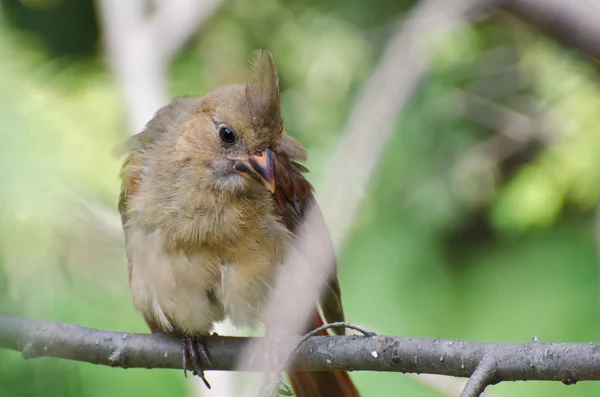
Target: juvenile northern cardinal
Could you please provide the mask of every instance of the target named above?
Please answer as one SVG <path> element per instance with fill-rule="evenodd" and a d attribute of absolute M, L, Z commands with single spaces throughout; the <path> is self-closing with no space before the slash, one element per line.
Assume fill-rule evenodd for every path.
<path fill-rule="evenodd" d="M 288 247 L 294 240 L 294 232 L 302 221 L 309 206 L 316 206 L 311 185 L 302 174 L 306 169 L 293 160 L 306 160 L 305 148 L 285 133 L 281 116 L 277 70 L 271 53 L 257 50 L 251 63 L 251 77 L 247 84 L 218 87 L 203 97 L 178 97 L 158 111 L 142 132 L 134 136 L 128 143 L 129 154 L 122 169 L 122 189 L 119 206 L 126 242 L 130 285 L 134 306 L 143 316 L 152 332 L 172 333 L 182 338 L 184 369 L 191 363 L 196 374 L 204 380 L 202 361 L 207 358 L 203 340 L 215 323 L 228 317 L 237 325 L 251 325 L 257 322 Z M 360 396 L 347 372 L 333 372 L 293 372 L 289 374 L 296 395 L 300 397 L 337 397 Z M 333 271 L 318 303 L 325 322 L 344 321 L 338 278 Z M 324 324 L 316 308 L 308 331 Z"/>

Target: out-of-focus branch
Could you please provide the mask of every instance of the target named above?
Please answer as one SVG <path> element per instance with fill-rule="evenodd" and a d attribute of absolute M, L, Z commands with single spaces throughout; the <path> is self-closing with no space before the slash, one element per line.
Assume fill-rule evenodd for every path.
<path fill-rule="evenodd" d="M 96 0 L 104 37 L 104 44 L 110 66 L 123 95 L 130 133 L 137 133 L 160 107 L 164 106 L 170 97 L 167 80 L 167 73 L 170 63 L 177 52 L 192 36 L 195 32 L 214 12 L 223 0 L 183 0 L 161 1 L 156 11 L 148 15 L 149 3 L 145 0 Z"/>
<path fill-rule="evenodd" d="M 487 199 L 496 187 L 499 176 L 498 171 L 503 162 L 507 161 L 512 157 L 531 149 L 532 146 L 549 141 L 555 132 L 554 126 L 545 121 L 543 113 L 531 116 L 490 100 L 469 92 L 457 92 L 455 98 L 463 104 L 463 115 L 472 121 L 496 131 L 492 136 L 474 145 L 465 156 L 452 167 L 451 173 L 452 180 L 459 195 L 470 201 L 476 202 Z"/>
<path fill-rule="evenodd" d="M 105 48 L 111 70 L 123 97 L 128 125 L 129 133 L 137 133 L 160 107 L 164 106 L 168 97 L 168 87 L 166 79 L 167 64 L 160 50 L 160 42 L 155 40 L 149 29 L 142 29 L 145 18 L 146 0 L 97 0 Z"/>
<path fill-rule="evenodd" d="M 600 4 L 594 0 L 500 0 L 500 7 L 513 14 L 529 24 L 535 26 L 567 47 L 575 49 L 593 58 L 600 59 Z"/>
<path fill-rule="evenodd" d="M 146 27 L 153 32 L 155 43 L 160 43 L 160 49 L 165 59 L 170 60 L 208 19 L 217 9 L 223 0 L 161 0 L 158 9 L 148 22 Z"/>
<path fill-rule="evenodd" d="M 480 8 L 487 6 L 494 1 L 468 0 L 422 0 L 390 39 L 381 59 L 362 91 L 351 113 L 333 162 L 324 184 L 322 207 L 328 217 L 334 230 L 334 239 L 338 247 L 343 243 L 345 232 L 349 227 L 383 151 L 389 138 L 393 133 L 396 119 L 404 106 L 408 103 L 415 89 L 428 70 L 430 58 L 452 31 L 463 23 Z M 346 174 L 349 178 L 339 177 Z M 342 179 L 345 183 L 340 185 Z"/>
<path fill-rule="evenodd" d="M 465 389 L 462 396 L 476 396 L 489 384 L 503 381 L 534 380 L 561 381 L 567 385 L 586 380 L 600 380 L 600 343 L 544 343 L 502 344 L 385 336 L 372 336 L 319 336 L 311 337 L 299 347 L 292 358 L 291 369 L 302 371 L 356 370 L 413 373 L 425 373 L 472 378 L 471 386 Z M 164 334 L 136 334 L 93 329 L 70 324 L 61 324 L 0 314 L 0 347 L 21 351 L 24 358 L 54 357 L 122 368 L 160 368 L 181 369 L 182 361 L 180 340 Z M 205 339 L 212 363 L 206 366 L 207 370 L 234 370 L 241 348 L 248 344 L 252 347 L 260 339 L 250 338 L 212 336 Z M 247 370 L 258 371 L 265 369 L 255 365 Z"/>
<path fill-rule="evenodd" d="M 329 220 L 335 246 L 340 247 L 344 242 L 350 225 L 361 202 L 386 143 L 392 134 L 397 116 L 409 100 L 413 92 L 428 69 L 429 59 L 446 36 L 468 18 L 470 14 L 489 2 L 475 0 L 425 0 L 420 2 L 389 40 L 382 57 L 360 94 L 352 111 L 333 159 L 319 195 L 321 207 Z M 307 212 L 305 223 L 298 232 L 298 247 L 311 247 L 311 249 L 293 251 L 284 266 L 263 316 L 264 323 L 272 329 L 282 329 L 292 334 L 300 334 L 310 315 L 324 282 L 332 270 L 334 254 L 325 248 L 316 251 L 313 247 L 323 247 L 319 243 L 328 239 L 328 231 L 314 225 L 322 225 L 318 209 Z M 279 332 L 267 333 L 262 349 L 247 349 L 241 364 L 242 369 L 255 357 L 270 357 L 275 368 L 280 368 L 293 349 L 294 344 L 285 340 Z M 268 353 L 264 349 L 276 349 L 278 354 Z"/>

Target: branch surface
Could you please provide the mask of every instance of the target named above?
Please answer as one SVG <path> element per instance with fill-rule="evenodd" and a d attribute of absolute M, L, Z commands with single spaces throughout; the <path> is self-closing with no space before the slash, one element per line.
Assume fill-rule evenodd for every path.
<path fill-rule="evenodd" d="M 487 343 L 375 335 L 371 336 L 316 336 L 309 339 L 300 346 L 292 358 L 291 369 L 321 371 L 336 370 L 401 372 L 406 373 L 425 373 L 469 378 L 474 372 L 473 389 L 479 391 L 487 385 L 504 381 L 529 380 L 551 380 L 571 384 L 585 380 L 600 380 L 600 343 L 534 343 L 512 344 Z M 122 368 L 159 368 L 182 369 L 181 340 L 165 335 L 137 334 L 93 329 L 71 324 L 54 323 L 0 314 L 0 347 L 20 351 L 25 358 L 54 357 Z M 207 338 L 207 347 L 211 356 L 211 364 L 206 370 L 234 370 L 241 348 L 248 343 L 256 343 L 261 338 L 251 338 L 212 336 Z M 265 369 L 255 365 L 252 370 L 259 371 Z"/>

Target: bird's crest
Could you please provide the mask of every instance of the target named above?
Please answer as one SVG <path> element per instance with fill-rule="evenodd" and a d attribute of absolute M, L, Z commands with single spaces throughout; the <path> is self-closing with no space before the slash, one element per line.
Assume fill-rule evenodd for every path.
<path fill-rule="evenodd" d="M 250 58 L 250 77 L 246 87 L 246 96 L 250 113 L 253 118 L 258 124 L 273 123 L 280 123 L 280 100 L 278 74 L 276 66 L 273 57 L 269 51 L 263 50 L 256 50 Z"/>

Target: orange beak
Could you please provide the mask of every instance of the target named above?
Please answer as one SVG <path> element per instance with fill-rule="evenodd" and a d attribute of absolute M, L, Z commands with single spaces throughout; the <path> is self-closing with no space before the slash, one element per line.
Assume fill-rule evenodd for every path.
<path fill-rule="evenodd" d="M 271 149 L 267 148 L 262 151 L 255 152 L 253 155 L 249 156 L 247 160 L 239 160 L 234 163 L 234 171 L 245 177 L 256 181 L 262 184 L 272 193 L 274 193 L 276 185 L 275 180 L 275 164 L 274 155 Z"/>

